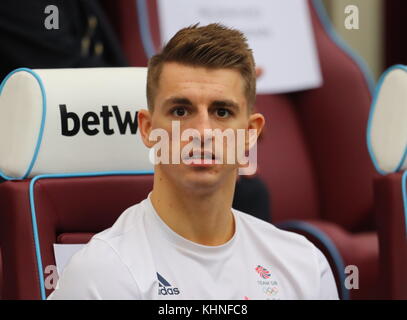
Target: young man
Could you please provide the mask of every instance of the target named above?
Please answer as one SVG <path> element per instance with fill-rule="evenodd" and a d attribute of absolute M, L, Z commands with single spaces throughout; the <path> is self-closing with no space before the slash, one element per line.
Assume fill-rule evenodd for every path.
<path fill-rule="evenodd" d="M 154 187 L 148 198 L 126 210 L 112 227 L 94 236 L 90 242 L 73 257 L 61 276 L 58 286 L 50 298 L 57 299 L 337 299 L 338 295 L 332 272 L 323 254 L 303 236 L 280 230 L 268 223 L 232 208 L 232 203 L 239 163 L 229 163 L 216 152 L 207 148 L 205 130 L 216 129 L 233 131 L 255 129 L 259 135 L 265 123 L 264 117 L 252 110 L 255 99 L 255 66 L 252 54 L 243 35 L 238 31 L 214 24 L 203 27 L 194 26 L 180 30 L 169 42 L 161 52 L 150 60 L 148 70 L 147 93 L 149 110 L 139 111 L 139 127 L 145 145 L 151 149 L 155 143 L 150 134 L 156 129 L 165 130 L 170 138 L 169 144 L 170 160 L 176 151 L 172 149 L 173 139 L 180 139 L 172 133 L 174 121 L 178 121 L 180 130 L 194 129 L 199 134 L 190 141 L 177 140 L 181 149 L 191 142 L 203 147 L 195 159 L 191 153 L 175 155 L 179 162 L 155 164 Z"/>

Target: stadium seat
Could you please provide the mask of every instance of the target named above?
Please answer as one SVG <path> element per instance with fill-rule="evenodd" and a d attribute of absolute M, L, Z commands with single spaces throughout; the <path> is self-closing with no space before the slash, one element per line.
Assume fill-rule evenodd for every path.
<path fill-rule="evenodd" d="M 148 150 L 142 142 L 137 131 L 137 109 L 147 108 L 145 94 L 146 68 L 94 68 L 89 69 L 54 69 L 40 70 L 18 69 L 5 79 L 1 86 L 0 115 L 0 146 L 4 153 L 0 159 L 0 173 L 7 181 L 0 184 L 0 287 L 3 299 L 44 299 L 52 292 L 52 282 L 48 280 L 56 263 L 53 244 L 86 243 L 92 235 L 110 227 L 125 209 L 146 198 L 152 188 L 153 176 L 152 165 L 148 159 Z M 103 107 L 110 112 L 110 124 L 106 126 L 95 120 L 98 115 L 102 117 Z M 65 120 L 59 108 L 63 103 L 68 110 Z M 102 126 L 110 129 L 109 134 L 100 134 L 94 129 L 103 130 Z M 64 121 L 70 134 L 64 133 Z M 71 135 L 77 123 L 78 133 Z M 73 119 L 82 117 L 82 121 Z M 109 109 L 110 105 L 118 108 Z"/>
<path fill-rule="evenodd" d="M 303 234 L 316 244 L 325 254 L 330 262 L 336 278 L 341 299 L 366 299 L 379 297 L 379 248 L 373 198 L 373 181 L 377 174 L 369 157 L 365 138 L 372 91 L 374 85 L 361 60 L 348 49 L 335 33 L 320 1 L 308 0 L 309 7 L 324 84 L 320 88 L 285 94 L 258 95 L 256 107 L 266 118 L 266 127 L 258 149 L 258 173 L 267 186 L 272 198 L 271 212 L 272 222 L 280 227 Z M 157 6 L 156 1 L 138 0 L 134 9 L 137 13 L 137 26 L 134 20 L 120 23 L 128 28 L 139 30 L 144 51 L 131 39 L 122 36 L 124 48 L 133 46 L 131 63 L 138 65 L 160 49 L 160 39 Z M 348 290 L 345 286 L 345 268 L 348 264 L 358 266 L 359 275 L 359 289 Z"/>
<path fill-rule="evenodd" d="M 377 177 L 374 182 L 375 206 L 378 227 L 380 256 L 379 269 L 380 273 L 379 284 L 382 289 L 382 297 L 386 299 L 407 299 L 407 277 L 406 273 L 407 267 L 407 223 L 406 219 L 407 213 L 406 185 L 407 171 L 394 173 L 383 176 Z"/>
<path fill-rule="evenodd" d="M 2 257 L 1 246 L 0 249 L 0 299 L 1 301 L 3 294 L 2 296 L 3 286 L 3 264 Z"/>
<path fill-rule="evenodd" d="M 273 197 L 272 210 L 273 222 L 282 228 L 302 234 L 308 238 L 325 253 L 335 274 L 341 299 L 372 299 L 379 298 L 379 283 L 378 260 L 379 252 L 373 205 L 373 179 L 376 174 L 370 159 L 365 141 L 367 121 L 371 99 L 371 91 L 372 85 L 358 62 L 335 36 L 316 1 L 309 1 L 311 15 L 324 85 L 317 89 L 276 96 L 261 96 L 258 100 L 258 108 L 269 120 L 262 145 L 259 146 L 259 163 L 261 175 L 266 182 Z M 358 289 L 349 290 L 345 286 L 345 267 L 354 265 L 358 267 L 359 284 Z"/>
<path fill-rule="evenodd" d="M 380 256 L 379 270 L 381 275 L 386 275 L 379 278 L 379 282 L 383 296 L 392 299 L 407 299 L 407 276 L 405 271 L 407 267 L 407 188 L 406 182 L 407 176 L 407 125 L 407 66 L 401 65 L 395 65 L 388 69 L 381 77 L 376 89 L 369 118 L 367 137 L 368 146 L 371 157 L 376 169 L 381 175 L 374 180 L 374 199 L 379 238 Z"/>
<path fill-rule="evenodd" d="M 263 143 L 259 148 L 259 159 L 262 176 L 268 185 L 273 198 L 272 214 L 274 223 L 285 229 L 303 234 L 318 246 L 326 255 L 336 276 L 337 284 L 342 299 L 372 299 L 379 298 L 379 283 L 378 260 L 379 252 L 373 205 L 373 179 L 376 174 L 369 158 L 365 136 L 371 97 L 371 86 L 359 65 L 337 40 L 333 38 L 329 26 L 325 25 L 316 2 L 310 2 L 310 8 L 323 79 L 323 85 L 318 89 L 299 92 L 287 95 L 261 96 L 258 100 L 258 108 L 269 120 Z M 358 289 L 349 290 L 345 286 L 345 267 L 354 265 L 358 267 L 359 284 Z"/>
<path fill-rule="evenodd" d="M 51 274 L 45 267 L 55 265 L 53 243 L 67 244 L 88 242 L 92 235 L 110 227 L 124 210 L 134 204 L 146 198 L 152 187 L 152 175 L 94 175 L 63 178 L 53 177 L 40 179 L 35 181 L 32 193 L 35 213 L 30 206 L 30 201 L 28 196 L 32 179 L 28 179 L 20 181 L 8 181 L 0 185 L 1 231 L 1 237 L 4 265 L 4 278 L 3 299 L 37 299 L 44 298 L 44 294 L 49 295 L 52 291 L 45 288 L 46 277 Z M 33 232 L 32 219 L 36 220 L 37 230 Z"/>

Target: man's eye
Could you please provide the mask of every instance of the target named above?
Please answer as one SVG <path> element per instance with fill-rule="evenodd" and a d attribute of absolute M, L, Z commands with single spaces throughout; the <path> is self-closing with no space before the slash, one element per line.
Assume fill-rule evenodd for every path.
<path fill-rule="evenodd" d="M 216 112 L 217 116 L 221 118 L 225 118 L 229 116 L 231 113 L 228 109 L 222 108 L 220 108 L 216 110 Z"/>
<path fill-rule="evenodd" d="M 183 107 L 176 107 L 178 108 L 174 108 L 171 113 L 173 113 L 171 114 L 178 117 L 182 117 L 187 115 L 187 110 Z"/>

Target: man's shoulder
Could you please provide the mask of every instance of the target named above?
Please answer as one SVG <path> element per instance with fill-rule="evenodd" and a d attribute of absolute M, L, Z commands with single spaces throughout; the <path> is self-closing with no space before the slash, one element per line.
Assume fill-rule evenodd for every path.
<path fill-rule="evenodd" d="M 139 289 L 136 279 L 131 271 L 114 249 L 106 242 L 97 238 L 93 239 L 80 250 L 74 254 L 60 276 L 56 289 L 48 299 L 134 299 L 139 297 Z"/>
<path fill-rule="evenodd" d="M 86 245 L 73 255 L 63 272 L 59 282 L 61 289 L 56 291 L 53 298 L 80 297 L 95 299 L 116 296 L 109 291 L 118 291 L 117 296 L 125 299 L 137 297 L 139 292 L 138 282 L 143 280 L 140 275 L 151 280 L 154 275 L 149 270 L 151 266 L 151 260 L 142 225 L 144 210 L 141 202 L 125 210 L 111 227 L 95 235 Z M 76 283 L 76 285 L 69 284 Z"/>
<path fill-rule="evenodd" d="M 148 248 L 146 245 L 146 233 L 144 229 L 143 218 L 145 211 L 144 212 L 143 201 L 126 209 L 111 227 L 99 233 L 95 234 L 92 238 L 77 254 L 77 260 L 86 264 L 99 264 L 99 260 L 105 257 L 114 255 L 116 258 L 115 260 L 126 265 L 132 264 L 131 258 L 134 253 L 141 255 L 145 255 Z"/>
<path fill-rule="evenodd" d="M 139 222 L 143 212 L 140 202 L 128 208 L 124 211 L 121 214 L 114 224 L 109 228 L 94 235 L 86 245 L 74 255 L 72 261 L 84 263 L 87 265 L 99 265 L 101 260 L 105 260 L 106 257 L 112 255 L 121 258 L 116 244 L 121 242 L 131 234 L 133 235 L 138 233 L 131 232 L 136 228 L 138 228 Z"/>
<path fill-rule="evenodd" d="M 329 264 L 324 255 L 312 242 L 302 235 L 292 232 L 280 229 L 273 225 L 241 211 L 237 211 L 240 221 L 241 228 L 246 243 L 250 243 L 252 250 L 273 257 L 273 263 L 276 265 L 281 264 L 284 268 L 283 272 L 303 290 L 300 296 L 319 299 L 337 299 L 337 292 L 335 282 Z M 306 291 L 304 288 L 316 288 L 311 293 Z"/>
<path fill-rule="evenodd" d="M 277 227 L 273 224 L 260 219 L 249 214 L 235 209 L 233 209 L 240 219 L 242 229 L 247 233 L 251 234 L 256 237 L 262 239 L 262 242 L 274 244 L 274 248 L 278 247 L 282 247 L 286 248 L 288 247 L 300 249 L 302 248 L 314 251 L 314 245 L 305 237 L 297 233 L 289 231 L 284 230 Z M 275 246 L 279 244 L 282 246 Z"/>
<path fill-rule="evenodd" d="M 115 243 L 118 239 L 123 238 L 133 233 L 134 229 L 140 228 L 144 212 L 143 201 L 131 206 L 121 213 L 119 217 L 111 227 L 93 236 L 92 240 L 101 240 L 108 243 Z"/>

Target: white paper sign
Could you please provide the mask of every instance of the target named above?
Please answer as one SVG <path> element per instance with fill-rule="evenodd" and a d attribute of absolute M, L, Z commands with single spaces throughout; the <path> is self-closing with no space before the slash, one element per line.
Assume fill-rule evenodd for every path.
<path fill-rule="evenodd" d="M 164 44 L 181 28 L 195 24 L 199 22 L 201 26 L 211 23 L 218 22 L 230 27 L 237 28 L 245 34 L 249 42 L 249 46 L 253 49 L 256 66 L 263 69 L 263 73 L 257 82 L 257 93 L 280 93 L 313 88 L 322 85 L 322 80 L 310 17 L 306 0 L 291 0 L 287 1 L 275 0 L 158 0 L 158 12 L 161 37 Z"/>
<path fill-rule="evenodd" d="M 86 245 L 84 244 L 54 244 L 54 252 L 56 263 L 57 271 L 59 276 L 61 275 L 63 270 L 68 263 L 72 256 L 82 248 Z"/>

